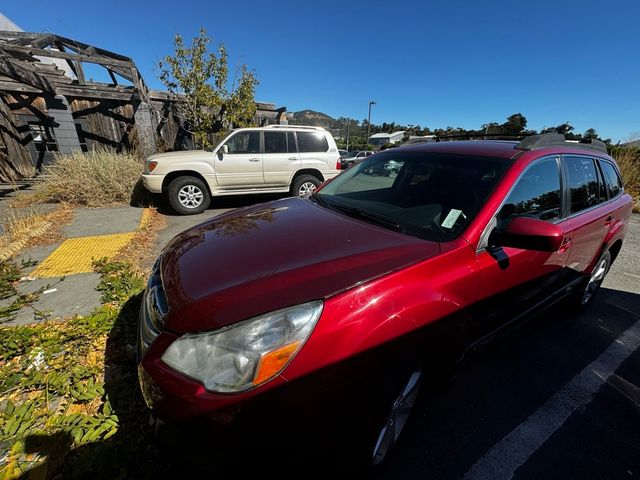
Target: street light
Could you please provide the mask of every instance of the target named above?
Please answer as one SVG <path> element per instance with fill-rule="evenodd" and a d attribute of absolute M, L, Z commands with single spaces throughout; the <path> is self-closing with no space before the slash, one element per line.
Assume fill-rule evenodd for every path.
<path fill-rule="evenodd" d="M 366 142 L 368 145 L 370 134 L 370 127 L 371 109 L 372 105 L 374 105 L 377 103 L 374 101 L 369 101 L 368 110 L 368 122 L 367 135 Z"/>

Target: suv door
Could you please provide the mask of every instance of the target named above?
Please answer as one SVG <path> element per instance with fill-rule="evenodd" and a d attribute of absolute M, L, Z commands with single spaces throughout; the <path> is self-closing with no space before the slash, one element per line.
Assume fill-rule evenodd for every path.
<path fill-rule="evenodd" d="M 570 246 L 570 235 L 566 235 L 562 246 L 557 252 L 545 252 L 505 247 L 491 247 L 490 232 L 503 230 L 513 218 L 524 216 L 564 225 L 562 218 L 563 197 L 559 157 L 544 157 L 530 164 L 515 183 L 492 222 L 487 226 L 483 238 L 489 238 L 486 249 L 481 249 L 477 256 L 479 271 L 479 301 L 474 310 L 468 329 L 471 341 L 478 340 L 488 335 L 547 299 L 561 288 L 564 283 L 564 268 L 568 258 Z"/>
<path fill-rule="evenodd" d="M 566 198 L 567 210 L 566 214 L 568 218 L 566 222 L 568 231 L 572 232 L 573 242 L 567 265 L 576 278 L 583 272 L 590 271 L 590 267 L 598 258 L 606 236 L 613 223 L 612 209 L 605 203 L 607 199 L 606 186 L 602 178 L 602 174 L 595 159 L 587 156 L 573 155 L 564 155 L 563 164 L 567 187 Z"/>
<path fill-rule="evenodd" d="M 233 188 L 254 187 L 264 185 L 264 180 L 262 168 L 261 137 L 259 130 L 253 131 L 241 131 L 236 133 L 228 139 L 225 143 L 228 149 L 228 153 L 223 155 L 219 149 L 215 162 L 215 172 L 218 185 L 224 188 L 235 189 Z"/>
<path fill-rule="evenodd" d="M 327 153 L 329 149 L 329 145 L 326 137 L 324 131 L 296 131 L 298 150 L 300 155 L 301 167 L 307 169 L 315 169 L 323 172 L 329 169 L 334 169 L 335 165 L 329 167 L 328 162 L 329 155 Z"/>
<path fill-rule="evenodd" d="M 294 132 L 278 131 L 269 131 L 265 130 L 263 133 L 264 142 L 263 169 L 265 186 L 279 186 L 284 187 L 288 186 L 296 171 L 300 168 L 301 162 L 297 150 Z"/>

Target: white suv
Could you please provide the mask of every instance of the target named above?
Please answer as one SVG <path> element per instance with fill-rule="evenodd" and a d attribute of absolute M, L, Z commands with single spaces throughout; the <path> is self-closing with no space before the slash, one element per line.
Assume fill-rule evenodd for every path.
<path fill-rule="evenodd" d="M 340 172 L 340 158 L 336 144 L 331 134 L 320 127 L 273 125 L 262 128 L 245 128 L 234 130 L 212 151 L 193 151 L 171 152 L 150 156 L 147 160 L 142 178 L 145 187 L 151 192 L 166 194 L 172 209 L 181 214 L 199 214 L 208 208 L 212 196 L 285 192 L 304 197 L 311 193 L 324 181 L 334 177 Z"/>

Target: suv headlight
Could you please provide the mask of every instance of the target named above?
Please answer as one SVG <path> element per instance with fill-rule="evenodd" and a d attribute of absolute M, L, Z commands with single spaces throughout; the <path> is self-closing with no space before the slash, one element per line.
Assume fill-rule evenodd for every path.
<path fill-rule="evenodd" d="M 311 333 L 322 311 L 323 305 L 322 301 L 314 301 L 308 303 L 268 313 L 237 324 L 208 333 L 186 334 L 173 342 L 162 356 L 162 361 L 179 372 L 201 382 L 207 390 L 218 392 L 237 392 L 247 390 L 263 383 L 280 373 L 298 352 Z"/>

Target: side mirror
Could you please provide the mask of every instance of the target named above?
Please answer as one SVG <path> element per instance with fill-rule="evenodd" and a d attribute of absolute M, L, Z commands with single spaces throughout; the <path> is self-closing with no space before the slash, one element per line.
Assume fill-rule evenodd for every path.
<path fill-rule="evenodd" d="M 498 246 L 511 247 L 529 250 L 552 252 L 557 251 L 560 247 L 564 238 L 564 233 L 561 227 L 555 224 L 533 218 L 523 217 L 515 217 L 508 225 L 505 230 L 501 231 L 494 230 L 489 240 L 489 244 L 493 246 Z"/>
<path fill-rule="evenodd" d="M 229 149 L 227 145 L 225 144 L 226 145 L 222 145 L 218 152 L 219 155 L 225 155 L 229 153 Z"/>

